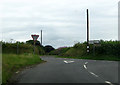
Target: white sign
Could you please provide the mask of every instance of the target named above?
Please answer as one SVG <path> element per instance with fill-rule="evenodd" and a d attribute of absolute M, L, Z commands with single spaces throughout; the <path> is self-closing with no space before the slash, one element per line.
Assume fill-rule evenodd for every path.
<path fill-rule="evenodd" d="M 99 44 L 101 42 L 98 40 L 91 40 L 90 39 L 89 44 Z"/>

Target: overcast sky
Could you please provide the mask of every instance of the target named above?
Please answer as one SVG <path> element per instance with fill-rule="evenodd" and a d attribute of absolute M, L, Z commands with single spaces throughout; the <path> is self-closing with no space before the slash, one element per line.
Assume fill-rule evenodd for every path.
<path fill-rule="evenodd" d="M 74 45 L 74 43 L 78 42 L 82 42 L 86 41 L 86 9 L 89 9 L 90 25 L 90 40 L 97 40 L 101 39 L 106 40 L 117 40 L 118 38 L 118 1 L 120 0 L 1 0 L 0 3 L 0 26 L 1 30 L 0 34 L 2 34 L 1 40 L 5 41 L 10 42 L 10 39 L 13 39 L 17 41 L 24 41 L 32 39 L 31 34 L 39 34 L 40 36 L 40 31 L 42 28 L 43 32 L 43 45 L 51 45 L 56 48 L 64 46 L 70 46 Z M 40 40 L 40 39 L 41 38 L 37 39 Z"/>

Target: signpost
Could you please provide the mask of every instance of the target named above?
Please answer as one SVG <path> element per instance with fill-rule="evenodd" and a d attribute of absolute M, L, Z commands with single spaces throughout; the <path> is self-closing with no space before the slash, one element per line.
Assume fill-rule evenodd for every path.
<path fill-rule="evenodd" d="M 100 41 L 98 40 L 91 40 L 90 39 L 89 44 L 93 44 L 93 55 L 95 55 L 95 47 L 97 46 L 101 46 Z"/>
<path fill-rule="evenodd" d="M 39 36 L 40 35 L 31 35 L 33 39 L 34 43 L 34 49 L 33 54 L 35 54 L 35 44 Z"/>

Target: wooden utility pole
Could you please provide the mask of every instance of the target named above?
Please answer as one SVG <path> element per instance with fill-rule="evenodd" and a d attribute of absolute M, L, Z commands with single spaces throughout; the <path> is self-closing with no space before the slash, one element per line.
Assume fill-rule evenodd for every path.
<path fill-rule="evenodd" d="M 88 8 L 87 11 L 87 53 L 89 53 L 89 17 Z"/>
<path fill-rule="evenodd" d="M 42 44 L 42 29 L 41 31 L 41 46 Z"/>

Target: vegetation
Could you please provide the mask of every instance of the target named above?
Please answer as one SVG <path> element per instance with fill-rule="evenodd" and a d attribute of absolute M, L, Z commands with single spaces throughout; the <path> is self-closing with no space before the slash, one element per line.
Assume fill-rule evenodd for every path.
<path fill-rule="evenodd" d="M 61 47 L 55 50 L 51 50 L 53 51 L 49 52 L 50 55 L 62 55 L 60 56 L 65 55 L 63 54 L 71 48 L 65 47 Z"/>
<path fill-rule="evenodd" d="M 113 55 L 118 57 L 119 56 L 120 58 L 120 41 L 101 41 L 101 46 L 95 48 L 96 50 L 96 54 L 100 54 L 109 55 Z"/>
<path fill-rule="evenodd" d="M 26 54 L 33 53 L 33 50 L 34 46 L 31 44 L 27 42 L 28 43 L 22 43 L 24 42 L 19 43 L 21 42 L 12 43 L 8 43 L 2 42 L 2 53 L 6 53 L 6 54 L 10 53 L 11 55 L 11 53 L 16 54 Z M 44 54 L 45 54 L 44 48 L 37 44 L 35 47 L 35 53 L 35 54 L 39 54 L 37 55 L 41 54 L 39 55 Z"/>
<path fill-rule="evenodd" d="M 49 45 L 45 46 L 45 47 L 41 45 L 39 41 L 36 41 L 35 46 L 35 55 L 33 55 L 33 51 L 34 47 L 33 40 L 29 40 L 27 41 L 25 42 L 27 43 L 19 42 L 13 43 L 1 42 L 0 43 L 2 43 L 2 55 L 3 53 L 2 58 L 3 61 L 2 66 L 3 66 L 2 71 L 2 81 L 3 83 L 7 83 L 8 81 L 14 73 L 24 67 L 35 64 L 43 62 L 40 58 L 39 55 L 43 55 L 55 49 L 53 47 Z"/>
<path fill-rule="evenodd" d="M 69 58 L 78 59 L 82 59 L 95 60 L 103 60 L 116 61 L 120 61 L 120 58 L 118 57 L 113 56 L 109 55 L 110 56 L 106 55 L 101 55 L 95 56 L 89 55 L 85 55 L 81 57 L 80 57 L 66 56 L 54 56 L 57 58 Z"/>
<path fill-rule="evenodd" d="M 47 44 L 44 48 L 45 52 L 48 53 L 51 51 L 55 50 L 54 49 L 52 46 L 48 45 Z"/>
<path fill-rule="evenodd" d="M 3 83 L 7 83 L 8 79 L 10 79 L 13 74 L 21 68 L 23 68 L 23 67 L 35 64 L 43 62 L 39 57 L 40 56 L 36 55 L 28 54 L 30 55 L 26 54 L 22 54 L 18 55 L 14 54 L 3 54 L 2 57 L 3 62 L 2 65 L 3 66 L 2 71 L 2 81 Z"/>
<path fill-rule="evenodd" d="M 105 41 L 101 40 L 100 43 L 101 44 L 94 47 L 94 45 L 90 44 L 90 51 L 89 55 L 86 51 L 86 42 L 82 43 L 78 43 L 76 44 L 72 47 L 68 47 L 57 49 L 53 51 L 52 51 L 48 54 L 53 55 L 57 55 L 57 57 L 58 57 L 62 56 L 60 57 L 72 58 L 87 59 L 103 60 L 120 60 L 120 41 Z"/>
<path fill-rule="evenodd" d="M 34 47 L 32 43 L 30 43 L 34 41 L 30 40 L 25 43 L 21 42 L 11 43 L 0 42 L 2 43 L 2 54 L 3 52 L 2 58 L 3 62 L 2 63 L 3 68 L 2 69 L 2 83 L 7 83 L 8 81 L 14 73 L 22 68 L 26 67 L 27 66 L 43 62 L 40 58 L 39 55 L 41 55 L 45 54 L 45 52 L 44 47 L 40 45 L 39 41 L 36 42 L 35 45 L 36 43 L 35 48 L 35 55 L 33 55 L 33 49 Z"/>
<path fill-rule="evenodd" d="M 34 41 L 33 40 L 29 40 L 25 42 L 28 44 L 34 45 Z M 35 45 L 42 47 L 43 47 L 39 41 L 37 40 L 35 43 Z"/>
<path fill-rule="evenodd" d="M 2 73 L 3 79 L 2 78 L 3 83 L 7 83 L 8 81 L 15 72 L 24 67 L 27 66 L 35 64 L 42 62 L 42 61 L 39 57 L 39 55 L 47 54 L 49 53 L 51 55 L 57 55 L 56 57 L 70 58 L 85 59 L 103 60 L 116 60 L 116 61 L 120 60 L 120 41 L 104 41 L 102 40 L 101 39 L 99 47 L 98 45 L 94 47 L 94 45 L 90 44 L 90 51 L 89 55 L 86 51 L 86 42 L 82 43 L 77 43 L 72 47 L 61 47 L 57 49 L 55 49 L 51 46 L 50 45 L 46 45 L 45 47 L 41 45 L 39 41 L 36 42 L 35 51 L 35 55 L 33 55 L 33 41 L 31 40 L 26 41 L 26 43 L 19 42 L 13 43 L 8 43 L 2 42 L 2 50 L 3 56 L 2 54 L 3 61 L 2 65 L 3 65 Z M 95 52 L 94 50 L 95 48 Z"/>

